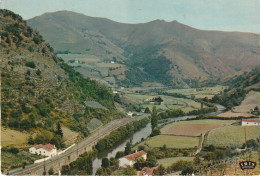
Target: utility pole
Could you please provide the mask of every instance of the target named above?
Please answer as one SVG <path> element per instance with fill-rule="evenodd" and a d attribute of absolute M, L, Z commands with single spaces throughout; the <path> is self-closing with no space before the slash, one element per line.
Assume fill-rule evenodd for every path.
<path fill-rule="evenodd" d="M 44 170 L 43 175 L 46 175 L 46 171 L 45 162 L 45 157 L 44 160 Z"/>

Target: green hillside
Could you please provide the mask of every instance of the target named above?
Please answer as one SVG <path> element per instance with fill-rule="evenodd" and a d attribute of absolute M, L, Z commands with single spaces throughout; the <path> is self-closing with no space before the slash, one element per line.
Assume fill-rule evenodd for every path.
<path fill-rule="evenodd" d="M 94 117 L 104 123 L 108 122 L 120 116 L 115 109 L 112 91 L 108 88 L 92 80 L 83 78 L 81 74 L 75 71 L 70 67 L 60 58 L 53 53 L 53 49 L 50 45 L 46 43 L 41 35 L 30 27 L 26 25 L 26 23 L 19 15 L 7 10 L 0 10 L 0 26 L 1 42 L 0 46 L 1 64 L 1 120 L 2 126 L 21 131 L 34 132 L 45 130 L 52 132 L 56 129 L 56 124 L 59 123 L 70 128 L 72 130 L 80 132 L 86 136 L 89 132 L 86 127 Z M 90 101 L 100 105 L 101 108 L 93 108 L 85 104 L 86 101 Z"/>

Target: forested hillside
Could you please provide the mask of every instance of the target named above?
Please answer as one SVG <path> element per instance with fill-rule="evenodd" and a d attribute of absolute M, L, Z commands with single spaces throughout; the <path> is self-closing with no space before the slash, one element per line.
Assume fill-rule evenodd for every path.
<path fill-rule="evenodd" d="M 230 109 L 235 106 L 238 106 L 244 99 L 246 95 L 250 90 L 259 92 L 260 90 L 260 67 L 258 67 L 249 72 L 245 72 L 244 74 L 237 76 L 233 77 L 224 83 L 230 88 L 226 90 L 225 91 L 218 95 L 216 95 L 212 98 L 212 102 L 219 103 Z"/>
<path fill-rule="evenodd" d="M 41 131 L 43 130 L 53 132 L 56 128 L 56 124 L 59 123 L 63 126 L 67 126 L 72 130 L 80 132 L 86 136 L 89 132 L 86 128 L 92 118 L 96 118 L 106 123 L 120 116 L 115 109 L 114 104 L 112 91 L 108 88 L 92 80 L 83 78 L 81 74 L 75 71 L 66 64 L 62 59 L 57 57 L 53 52 L 53 48 L 45 42 L 43 38 L 38 32 L 27 26 L 25 21 L 18 15 L 8 10 L 0 10 L 0 28 L 1 42 L 0 46 L 1 66 L 1 122 L 3 127 L 7 127 L 22 131 Z M 93 102 L 100 105 L 96 107 L 88 106 L 86 102 Z"/>

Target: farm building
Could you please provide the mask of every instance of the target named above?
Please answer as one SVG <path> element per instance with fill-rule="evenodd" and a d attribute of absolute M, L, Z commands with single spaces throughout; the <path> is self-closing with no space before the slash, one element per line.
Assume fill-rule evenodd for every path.
<path fill-rule="evenodd" d="M 144 167 L 139 173 L 138 175 L 141 176 L 149 176 L 153 175 L 153 172 L 159 168 L 157 167 L 151 167 L 153 168 Z"/>
<path fill-rule="evenodd" d="M 135 162 L 136 159 L 142 157 L 143 157 L 145 161 L 147 157 L 147 153 L 143 151 L 139 151 L 139 152 L 134 153 L 123 157 L 119 159 L 119 166 L 122 167 L 129 166 L 133 166 Z"/>
<path fill-rule="evenodd" d="M 55 145 L 49 144 L 44 145 L 40 144 L 38 145 L 37 145 L 33 147 L 32 146 L 29 150 L 29 152 L 34 154 L 48 156 L 52 157 L 52 156 L 56 155 L 56 151 L 57 153 Z"/>
<path fill-rule="evenodd" d="M 255 126 L 260 125 L 260 120 L 256 120 L 246 119 L 242 119 L 242 126 Z"/>
<path fill-rule="evenodd" d="M 127 115 L 131 117 L 132 117 L 134 113 L 132 112 L 127 112 Z"/>

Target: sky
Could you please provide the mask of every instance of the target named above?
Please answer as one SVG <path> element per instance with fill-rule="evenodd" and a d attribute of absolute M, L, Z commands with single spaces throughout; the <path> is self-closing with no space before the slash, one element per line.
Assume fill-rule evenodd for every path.
<path fill-rule="evenodd" d="M 234 31 L 238 31 L 258 33 L 260 34 L 260 0 L 2 0 L 1 8 L 9 9 L 21 15 L 25 19 L 29 19 L 47 12 L 53 12 L 63 10 L 68 10 L 85 14 L 86 15 L 96 17 L 104 17 L 118 22 L 129 23 L 143 23 L 159 19 L 167 21 L 171 21 L 176 20 L 181 23 L 200 29 L 211 30 Z"/>

